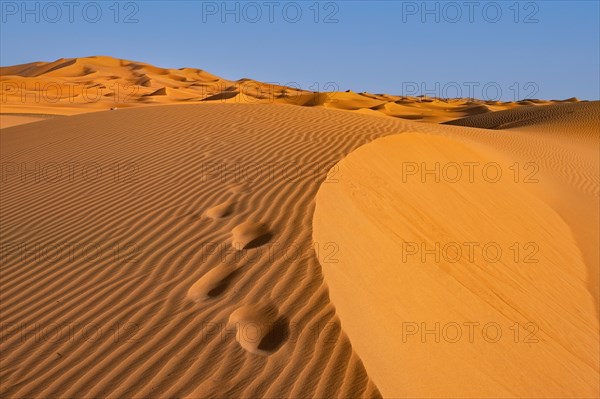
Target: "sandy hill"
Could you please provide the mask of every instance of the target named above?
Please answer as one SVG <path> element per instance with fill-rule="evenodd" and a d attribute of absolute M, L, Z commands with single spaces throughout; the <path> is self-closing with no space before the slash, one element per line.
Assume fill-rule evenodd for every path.
<path fill-rule="evenodd" d="M 313 246 L 310 227 L 316 192 L 330 167 L 343 156 L 374 138 L 405 130 L 403 121 L 318 108 L 268 104 L 188 104 L 125 109 L 118 112 L 99 112 L 54 119 L 2 129 L 0 154 L 5 165 L 39 165 L 39 171 L 22 180 L 20 171 L 3 171 L 1 242 L 15 244 L 3 249 L 1 302 L 3 321 L 43 330 L 59 323 L 73 323 L 73 340 L 22 339 L 19 329 L 4 330 L 0 371 L 2 397 L 210 397 L 246 398 L 269 397 L 379 397 L 377 389 L 371 382 L 340 325 L 328 295 L 313 248 L 329 257 L 333 249 L 326 243 Z M 252 339 L 252 325 L 279 326 L 258 341 Z M 88 342 L 82 328 L 104 331 L 95 342 Z M 39 254 L 23 255 L 20 244 L 27 244 L 26 250 L 39 248 Z M 250 337 L 236 336 L 236 324 Z M 67 243 L 73 243 L 74 256 L 68 256 Z M 121 338 L 114 338 L 114 329 L 120 325 Z M 54 244 L 62 249 L 62 255 L 53 252 Z"/>
<path fill-rule="evenodd" d="M 321 262 L 324 276 L 343 326 L 369 374 L 385 397 L 472 397 L 593 398 L 599 395 L 598 293 L 599 201 L 599 102 L 517 109 L 467 118 L 455 123 L 471 126 L 512 127 L 509 131 L 441 127 L 380 138 L 354 151 L 333 168 L 330 177 L 338 177 L 338 184 L 323 184 L 317 195 L 312 237 L 318 242 L 336 242 L 340 249 L 338 264 Z M 467 164 L 475 165 L 471 176 Z"/>
<path fill-rule="evenodd" d="M 543 129 L 564 132 L 568 131 L 572 132 L 595 133 L 593 127 L 600 125 L 600 108 L 597 102 L 575 102 L 567 101 L 543 106 L 532 106 L 520 107 L 516 109 L 500 111 L 486 114 L 480 114 L 446 122 L 444 124 L 488 129 L 509 129 L 533 127 L 535 129 Z M 591 135 L 597 138 L 596 134 Z"/>
<path fill-rule="evenodd" d="M 7 93 L 1 116 L 22 123 L 0 131 L 1 180 L 0 201 L 0 308 L 1 318 L 0 397 L 172 398 L 284 398 L 477 397 L 594 398 L 600 397 L 598 357 L 598 287 L 599 103 L 573 102 L 562 104 L 537 100 L 512 103 L 404 98 L 390 95 L 352 92 L 312 93 L 247 80 L 229 81 L 197 69 L 168 69 L 106 57 L 90 57 L 1 68 L 2 82 L 27 85 L 25 101 L 19 92 Z M 52 103 L 29 101 L 39 94 L 35 83 L 74 87 L 74 91 Z M 248 97 L 239 84 L 272 90 L 274 96 L 258 91 Z M 127 102 L 114 102 L 122 87 L 132 88 Z M 101 88 L 99 100 L 90 102 L 88 88 Z M 462 118 L 458 126 L 433 123 Z"/>
<path fill-rule="evenodd" d="M 486 113 L 529 105 L 541 106 L 550 103 L 539 100 L 519 102 L 502 102 L 461 99 L 437 99 L 401 96 L 385 94 L 357 93 L 350 91 L 317 93 L 292 87 L 263 83 L 251 79 L 227 80 L 202 70 L 190 68 L 171 69 L 158 67 L 145 63 L 113 58 L 106 55 L 80 58 L 60 59 L 53 62 L 37 62 L 14 66 L 0 67 L 0 83 L 3 88 L 2 109 L 0 121 L 4 127 L 22 123 L 27 120 L 14 118 L 20 114 L 53 114 L 68 115 L 101 110 L 162 104 L 219 102 L 224 103 L 280 103 L 304 106 L 315 106 L 345 110 L 357 113 L 427 122 L 442 122 L 477 114 Z"/>

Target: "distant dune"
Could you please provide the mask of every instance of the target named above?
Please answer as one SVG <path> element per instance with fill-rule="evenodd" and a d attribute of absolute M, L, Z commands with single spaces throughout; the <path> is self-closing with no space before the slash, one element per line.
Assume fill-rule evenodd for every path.
<path fill-rule="evenodd" d="M 68 115 L 117 108 L 184 103 L 270 103 L 325 107 L 378 116 L 384 116 L 417 121 L 438 123 L 477 114 L 509 109 L 530 105 L 537 106 L 551 103 L 543 100 L 512 102 L 483 101 L 472 99 L 433 99 L 385 94 L 357 93 L 350 91 L 330 91 L 336 84 L 321 83 L 328 92 L 314 93 L 307 88 L 287 87 L 282 85 L 298 86 L 292 82 L 281 82 L 277 84 L 268 84 L 249 79 L 227 80 L 202 70 L 190 68 L 170 69 L 156 67 L 145 63 L 102 56 L 81 58 L 62 59 L 52 62 L 39 62 L 0 68 L 0 83 L 3 88 L 2 113 L 39 113 Z"/>
<path fill-rule="evenodd" d="M 515 109 L 475 115 L 446 122 L 444 124 L 488 129 L 510 129 L 531 127 L 538 130 L 550 127 L 554 130 L 562 132 L 568 131 L 573 132 L 588 133 L 590 137 L 597 138 L 596 129 L 600 120 L 600 108 L 597 102 L 587 102 L 581 103 L 565 102 L 541 106 L 520 107 Z"/>

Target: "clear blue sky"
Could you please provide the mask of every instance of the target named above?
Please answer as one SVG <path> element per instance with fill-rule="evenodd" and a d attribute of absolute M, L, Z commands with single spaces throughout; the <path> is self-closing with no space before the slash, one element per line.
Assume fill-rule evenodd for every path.
<path fill-rule="evenodd" d="M 583 99 L 599 99 L 600 42 L 600 10 L 598 1 L 520 1 L 476 2 L 428 1 L 424 10 L 422 1 L 354 1 L 320 2 L 316 8 L 313 1 L 243 1 L 226 3 L 232 13 L 224 14 L 223 2 L 181 1 L 146 1 L 120 2 L 116 14 L 115 1 L 79 2 L 71 9 L 62 0 L 54 2 L 27 2 L 25 10 L 22 1 L 2 1 L 2 13 L 0 63 L 4 66 L 37 61 L 50 61 L 60 58 L 94 55 L 106 55 L 146 62 L 164 67 L 197 67 L 229 79 L 249 78 L 284 84 L 293 82 L 305 89 L 346 90 L 408 94 L 425 89 L 432 95 L 455 97 L 459 94 L 481 98 L 495 98 L 499 88 L 504 100 L 531 97 L 551 99 L 576 96 Z"/>

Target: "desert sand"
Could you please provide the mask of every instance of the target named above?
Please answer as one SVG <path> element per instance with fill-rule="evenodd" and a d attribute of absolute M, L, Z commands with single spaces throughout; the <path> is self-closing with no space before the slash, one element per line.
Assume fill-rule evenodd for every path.
<path fill-rule="evenodd" d="M 171 69 L 158 67 L 141 62 L 118 59 L 106 56 L 60 59 L 53 62 L 39 62 L 0 68 L 0 83 L 2 87 L 2 114 L 19 113 L 70 115 L 111 109 L 182 103 L 200 103 L 287 104 L 303 106 L 332 108 L 363 114 L 426 122 L 444 122 L 463 117 L 526 106 L 550 104 L 555 101 L 527 100 L 512 102 L 485 101 L 473 99 L 444 99 L 402 96 L 383 94 L 332 91 L 336 86 L 335 82 L 320 83 L 323 92 L 316 93 L 302 88 L 296 83 L 268 84 L 247 78 L 228 80 L 203 70 L 192 68 Z"/>
<path fill-rule="evenodd" d="M 16 113 L 14 114 L 0 114 L 0 129 L 3 128 L 39 121 L 47 119 L 51 117 L 56 117 L 56 115 L 31 114 L 21 113 Z"/>
<path fill-rule="evenodd" d="M 583 112 L 569 112 L 556 104 L 535 110 L 527 126 L 542 125 L 541 131 L 516 128 L 508 131 L 440 130 L 401 134 L 379 139 L 356 150 L 341 161 L 334 170 L 340 184 L 323 185 L 318 194 L 313 229 L 314 241 L 333 241 L 339 245 L 339 263 L 322 262 L 324 276 L 343 327 L 384 397 L 596 397 L 598 393 L 598 170 L 597 129 L 600 106 L 596 103 L 571 107 Z M 465 162 L 473 162 L 473 177 L 470 181 Z M 422 174 L 426 167 L 432 172 L 438 163 L 440 173 Z M 482 174 L 484 165 L 495 165 L 487 175 Z M 515 109 L 504 116 L 520 118 Z M 563 125 L 579 127 L 575 129 L 561 129 Z M 497 169 L 504 175 L 496 181 Z M 471 124 L 469 119 L 455 123 Z"/>
<path fill-rule="evenodd" d="M 2 167 L 1 218 L 1 397 L 35 397 L 338 398 L 415 397 L 599 397 L 598 340 L 598 130 L 599 102 L 537 101 L 514 103 L 412 98 L 353 92 L 313 93 L 246 80 L 228 81 L 203 71 L 188 68 L 173 70 L 105 56 L 1 68 L 3 84 L 59 83 L 84 88 L 96 85 L 107 90 L 97 102 L 78 92 L 52 103 L 24 100 L 18 89 L 1 104 L 11 126 L 0 130 Z M 405 167 L 439 162 L 499 164 L 505 178 L 493 184 L 485 179 L 431 182 Z M 453 248 L 436 261 L 435 256 L 405 255 L 408 243 L 426 243 L 430 249 L 437 243 L 493 242 L 503 250 L 502 258 L 449 259 Z M 113 84 L 134 87 L 128 101 L 114 102 Z M 481 336 L 485 323 L 497 323 L 504 335 L 494 343 L 494 329 Z M 264 93 L 248 95 L 238 87 L 246 81 L 258 85 Z M 435 342 L 435 333 L 421 337 L 422 322 L 430 329 L 440 322 L 440 342 Z M 463 338 L 453 343 L 452 322 L 462 326 Z M 464 323 L 478 323 L 471 343 Z"/>

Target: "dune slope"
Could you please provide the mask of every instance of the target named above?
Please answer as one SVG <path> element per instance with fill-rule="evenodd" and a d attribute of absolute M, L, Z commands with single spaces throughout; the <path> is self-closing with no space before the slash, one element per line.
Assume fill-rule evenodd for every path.
<path fill-rule="evenodd" d="M 0 371 L 2 397 L 237 397 L 377 397 L 398 391 L 403 396 L 449 391 L 461 397 L 495 387 L 507 397 L 521 394 L 595 394 L 597 330 L 592 273 L 597 273 L 597 233 L 590 221 L 597 220 L 598 158 L 590 144 L 598 141 L 584 130 L 574 137 L 520 129 L 497 131 L 419 123 L 374 115 L 383 111 L 404 116 L 405 107 L 443 107 L 442 102 L 414 103 L 385 96 L 347 93 L 345 111 L 327 109 L 327 100 L 316 108 L 280 104 L 237 104 L 235 89 L 221 91 L 223 104 L 209 102 L 134 108 L 57 118 L 3 129 L 0 137 L 2 164 L 0 301 L 2 324 Z M 540 241 L 539 257 L 549 271 L 539 280 L 539 268 L 510 263 L 491 270 L 480 263 L 454 268 L 421 269 L 400 291 L 391 276 L 378 292 L 394 296 L 392 302 L 372 302 L 367 276 L 351 276 L 351 270 L 385 272 L 396 256 L 398 226 L 409 226 L 416 240 L 441 232 L 440 215 L 454 218 L 443 238 L 472 239 L 497 231 L 478 228 L 498 225 L 501 235 L 490 237 L 508 246 L 507 239 Z M 538 162 L 541 184 L 491 187 L 436 187 L 434 199 L 418 185 L 399 193 L 393 172 L 403 154 L 416 162 L 420 157 L 471 157 L 481 161 Z M 506 344 L 446 345 L 401 347 L 402 361 L 382 371 L 388 356 L 399 354 L 387 340 L 402 338 L 393 313 L 404 308 L 414 321 L 478 319 L 501 322 L 504 334 L 512 334 L 503 322 L 538 323 L 540 343 L 522 342 L 530 331 L 521 330 L 519 350 Z M 151 96 L 146 100 L 180 95 L 189 89 L 152 82 L 163 78 L 193 86 L 187 79 L 217 79 L 196 70 L 169 70 L 108 59 L 79 62 L 68 61 L 9 69 L 20 77 L 98 78 L 126 67 Z M 457 202 L 481 204 L 479 214 L 455 213 Z M 316 192 L 329 211 L 314 214 Z M 452 114 L 487 112 L 473 104 Z M 349 296 L 366 299 L 348 312 Z M 366 114 L 358 95 L 374 100 Z M 541 359 L 546 361 L 548 377 L 539 376 Z M 515 217 L 497 221 L 498 208 Z M 347 161 L 356 157 L 361 170 L 347 167 Z M 444 134 L 442 143 L 422 136 Z M 370 141 L 408 131 L 385 142 Z M 366 168 L 360 151 L 369 151 L 368 164 Z M 568 374 L 568 384 L 556 377 L 558 372 Z M 415 202 L 408 214 L 401 212 L 411 200 Z M 407 222 L 388 226 L 398 216 Z M 544 392 L 529 389 L 535 381 Z M 399 106 L 378 105 L 383 99 Z M 368 348 L 384 348 L 374 356 Z M 330 270 L 344 271 L 333 279 Z M 483 213 L 488 224 L 477 223 Z"/>
<path fill-rule="evenodd" d="M 0 135 L 2 160 L 1 227 L 2 256 L 0 301 L 3 326 L 1 367 L 2 397 L 307 397 L 379 397 L 378 389 L 371 383 L 340 325 L 321 274 L 317 256 L 335 256 L 326 243 L 312 243 L 311 221 L 316 193 L 330 167 L 352 150 L 373 139 L 408 129 L 407 122 L 331 110 L 280 105 L 204 104 L 137 108 L 72 116 L 4 129 Z"/>
<path fill-rule="evenodd" d="M 593 122 L 599 105 L 574 104 L 568 117 L 562 114 L 541 118 L 537 131 L 533 121 L 527 128 L 497 131 L 459 128 L 436 130 L 434 134 L 408 133 L 379 139 L 354 151 L 331 170 L 340 184 L 322 186 L 317 196 L 313 228 L 314 241 L 332 241 L 339 247 L 337 263 L 321 262 L 324 276 L 343 326 L 370 375 L 385 397 L 479 397 L 596 398 L 599 394 L 598 339 L 598 136 L 597 125 Z M 521 110 L 506 112 L 506 120 L 522 120 Z"/>

